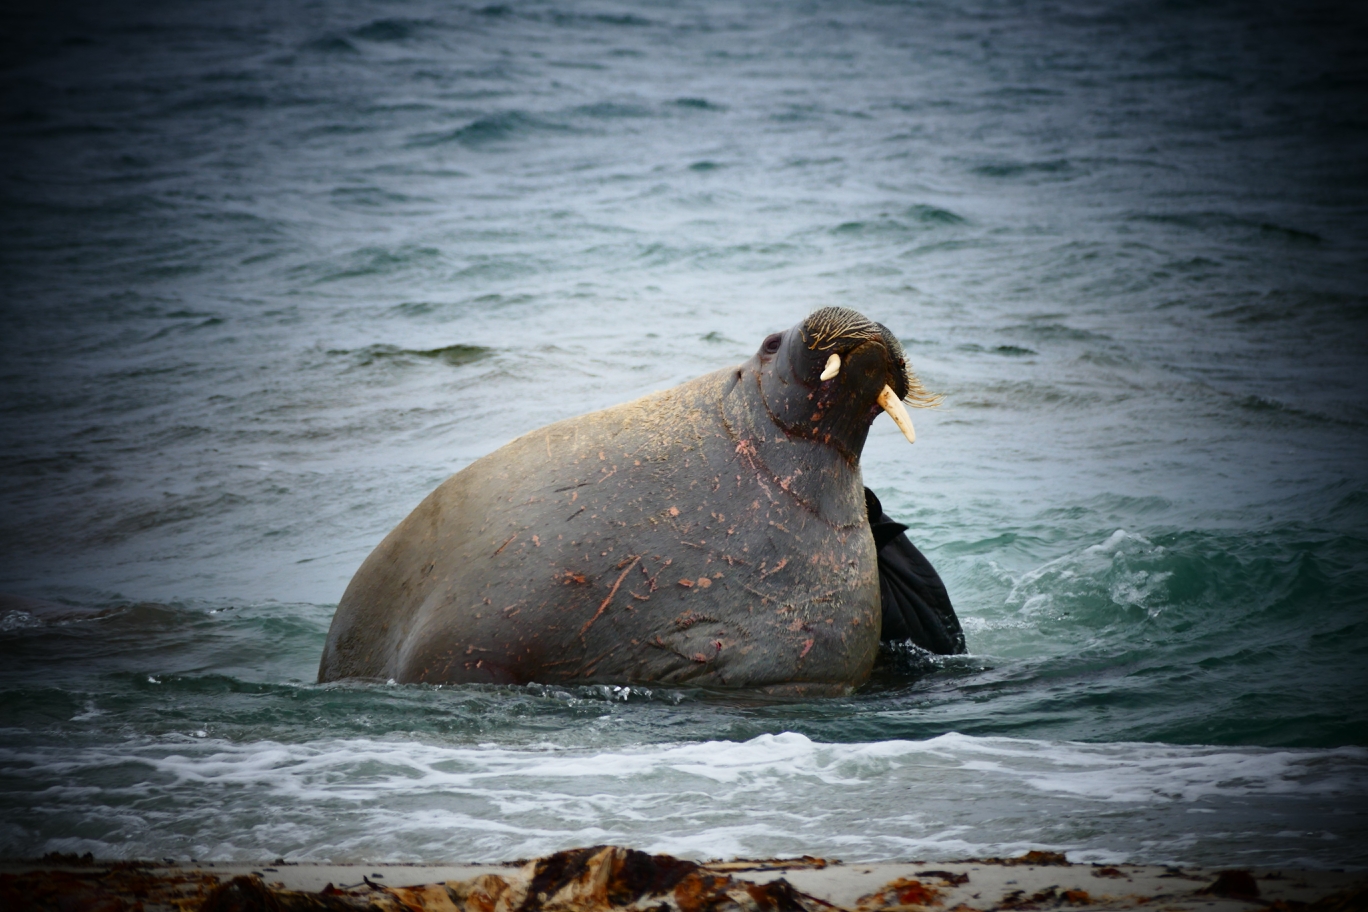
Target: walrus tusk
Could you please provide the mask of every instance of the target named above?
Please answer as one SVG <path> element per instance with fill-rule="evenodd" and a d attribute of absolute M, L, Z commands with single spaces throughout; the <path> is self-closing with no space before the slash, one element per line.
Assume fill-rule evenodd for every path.
<path fill-rule="evenodd" d="M 900 399 L 890 386 L 886 385 L 877 397 L 877 402 L 896 424 L 910 443 L 915 443 L 915 431 L 908 412 Z"/>
<path fill-rule="evenodd" d="M 835 377 L 839 372 L 841 365 L 841 359 L 839 354 L 833 353 L 828 359 L 824 369 L 820 376 L 820 380 L 824 381 Z"/>

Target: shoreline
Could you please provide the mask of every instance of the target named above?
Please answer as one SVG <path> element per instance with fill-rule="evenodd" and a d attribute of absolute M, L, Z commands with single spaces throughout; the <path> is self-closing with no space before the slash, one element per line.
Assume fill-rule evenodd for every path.
<path fill-rule="evenodd" d="M 1019 858 L 860 864 L 813 858 L 694 862 L 612 846 L 572 849 L 538 859 L 491 864 L 227 863 L 103 862 L 56 855 L 37 860 L 0 860 L 0 908 L 88 908 L 188 912 L 234 910 L 440 910 L 446 912 L 586 912 L 622 909 L 637 912 L 877 912 L 989 912 L 1044 909 L 1221 912 L 1270 909 L 1280 912 L 1344 912 L 1368 908 L 1368 871 L 1240 869 L 1151 865 L 1070 863 L 1056 853 L 1032 852 Z"/>

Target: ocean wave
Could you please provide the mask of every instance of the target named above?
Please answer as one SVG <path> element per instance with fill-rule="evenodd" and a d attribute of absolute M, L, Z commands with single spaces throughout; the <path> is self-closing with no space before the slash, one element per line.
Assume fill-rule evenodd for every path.
<path fill-rule="evenodd" d="M 404 41 L 433 28 L 435 23 L 430 20 L 423 20 L 400 18 L 381 18 L 352 30 L 349 34 L 358 39 L 375 42 L 395 42 Z"/>
<path fill-rule="evenodd" d="M 12 789 L 0 796 L 26 826 L 54 832 L 56 821 L 79 813 L 92 836 L 83 841 L 5 835 L 0 850 L 16 855 L 85 846 L 122 858 L 190 854 L 202 859 L 254 859 L 280 853 L 290 860 L 364 857 L 377 860 L 495 860 L 608 840 L 693 857 L 819 852 L 861 861 L 1009 853 L 1027 847 L 1049 847 L 1079 856 L 1163 860 L 1163 849 L 1148 848 L 1137 830 L 1153 833 L 1155 815 L 1213 834 L 1237 825 L 1239 850 L 1279 858 L 1267 837 L 1293 820 L 1311 820 L 1341 802 L 1361 799 L 1368 784 L 1368 749 L 1284 751 L 1141 744 L 1085 744 L 949 734 L 927 740 L 828 744 L 789 732 L 745 740 L 569 750 L 548 742 L 519 749 L 490 745 L 457 747 L 402 738 L 233 743 L 192 731 L 158 739 L 82 747 L 0 748 L 0 768 L 25 793 L 46 795 L 40 806 L 15 806 Z M 1129 811 L 1099 832 L 1094 820 L 1109 807 L 1146 807 L 1147 828 L 1128 826 Z M 1251 796 L 1283 801 L 1265 824 L 1246 819 Z M 1359 824 L 1324 818 L 1315 830 L 1346 833 Z M 1025 818 L 1007 810 L 1031 807 Z"/>
<path fill-rule="evenodd" d="M 1021 162 L 1013 161 L 995 161 L 975 166 L 971 169 L 973 173 L 992 178 L 1014 178 L 1041 175 L 1071 175 L 1076 166 L 1068 159 L 1059 158 L 1046 160 Z"/>
<path fill-rule="evenodd" d="M 431 349 L 407 349 L 387 344 L 374 344 L 359 350 L 329 350 L 328 355 L 344 355 L 354 358 L 358 366 L 364 367 L 379 362 L 410 363 L 437 362 L 452 366 L 462 366 L 486 359 L 494 353 L 492 349 L 483 346 L 459 343 Z"/>
<path fill-rule="evenodd" d="M 423 133 L 412 136 L 409 141 L 409 146 L 420 147 L 456 143 L 474 150 L 501 148 L 514 140 L 539 134 L 571 132 L 570 127 L 544 117 L 517 110 L 510 110 L 490 114 L 477 118 L 457 129 L 441 133 Z"/>
<path fill-rule="evenodd" d="M 1152 617 L 1171 602 L 1166 584 L 1173 574 L 1172 570 L 1160 569 L 1166 550 L 1139 536 L 1117 529 L 1104 542 L 1086 546 L 1076 552 L 1060 557 L 1024 574 L 1013 586 L 1006 599 L 1007 606 L 1028 615 L 1049 612 L 1085 612 L 1085 620 L 1095 616 L 1103 604 L 1120 609 L 1139 609 Z"/>

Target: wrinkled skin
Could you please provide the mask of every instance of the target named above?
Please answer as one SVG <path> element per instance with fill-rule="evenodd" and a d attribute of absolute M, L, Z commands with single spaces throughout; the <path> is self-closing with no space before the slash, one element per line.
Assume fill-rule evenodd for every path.
<path fill-rule="evenodd" d="M 354 678 L 437 683 L 659 683 L 758 688 L 777 693 L 845 694 L 868 679 L 880 640 L 880 589 L 858 458 L 884 384 L 908 394 L 902 349 L 885 329 L 882 338 L 827 338 L 811 330 L 815 316 L 769 339 L 749 361 L 622 405 L 556 423 L 523 436 L 447 479 L 384 539 L 358 570 L 338 606 L 321 662 L 320 681 Z M 822 366 L 833 351 L 843 358 L 839 375 L 822 382 Z"/>

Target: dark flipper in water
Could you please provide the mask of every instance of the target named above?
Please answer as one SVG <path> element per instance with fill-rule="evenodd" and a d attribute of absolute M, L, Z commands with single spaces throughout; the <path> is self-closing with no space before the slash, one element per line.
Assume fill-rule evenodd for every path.
<path fill-rule="evenodd" d="M 866 487 L 865 492 L 866 504 L 877 551 L 882 608 L 882 643 L 912 641 L 915 645 L 934 653 L 944 655 L 962 654 L 966 652 L 964 635 L 944 585 L 934 568 L 904 534 L 907 527 L 886 515 L 877 496 Z"/>

